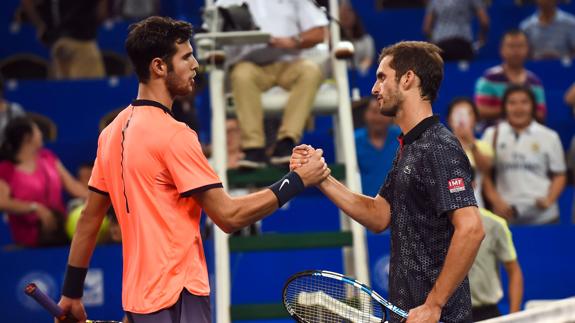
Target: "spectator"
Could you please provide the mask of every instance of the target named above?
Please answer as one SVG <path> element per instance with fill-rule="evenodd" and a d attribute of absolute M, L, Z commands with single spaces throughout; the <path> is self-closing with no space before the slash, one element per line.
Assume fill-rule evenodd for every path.
<path fill-rule="evenodd" d="M 469 274 L 469 279 L 472 303 L 472 314 L 474 322 L 480 321 L 495 317 L 502 316 L 497 305 L 503 295 L 499 269 L 502 263 L 508 277 L 508 295 L 510 306 L 510 313 L 519 312 L 523 296 L 523 274 L 517 256 L 511 233 L 505 220 L 485 209 L 480 209 L 485 235 Z"/>
<path fill-rule="evenodd" d="M 365 195 L 374 196 L 377 194 L 388 173 L 392 166 L 393 160 L 399 144 L 397 138 L 402 131 L 393 122 L 393 118 L 382 115 L 379 110 L 378 104 L 376 99 L 372 98 L 369 102 L 365 111 L 364 116 L 366 127 L 355 130 L 355 139 L 358 164 L 361 174 L 362 190 Z"/>
<path fill-rule="evenodd" d="M 529 87 L 518 85 L 508 87 L 503 97 L 504 121 L 487 129 L 482 139 L 491 143 L 494 150 L 494 169 L 495 181 L 489 175 L 484 178 L 484 193 L 491 204 L 495 213 L 504 217 L 511 223 L 520 224 L 540 224 L 555 223 L 559 221 L 559 209 L 556 202 L 566 183 L 566 169 L 563 149 L 558 135 L 555 131 L 536 122 L 534 118 L 535 112 L 535 98 Z"/>
<path fill-rule="evenodd" d="M 545 119 L 546 110 L 545 95 L 543 85 L 539 78 L 535 74 L 524 67 L 529 51 L 529 44 L 526 36 L 521 30 L 510 30 L 505 33 L 502 38 L 500 48 L 500 54 L 503 61 L 501 65 L 498 65 L 487 70 L 478 80 L 475 87 L 475 100 L 479 110 L 480 119 L 488 125 L 494 124 L 501 116 L 501 98 L 507 87 L 511 84 L 517 84 L 529 86 L 535 95 L 537 104 L 537 110 L 536 114 L 537 120 L 541 121 Z"/>
<path fill-rule="evenodd" d="M 17 117 L 21 117 L 25 115 L 23 108 L 17 103 L 7 101 L 4 97 L 4 80 L 0 74 L 0 146 L 4 140 L 4 130 L 9 122 L 13 119 Z"/>
<path fill-rule="evenodd" d="M 342 3 L 340 6 L 340 20 L 342 28 L 341 36 L 345 40 L 352 42 L 354 46 L 353 66 L 360 74 L 365 75 L 373 63 L 375 52 L 374 40 L 365 30 L 360 18 L 349 3 Z"/>
<path fill-rule="evenodd" d="M 51 49 L 53 77 L 59 79 L 98 78 L 106 76 L 102 57 L 96 41 L 99 22 L 104 19 L 106 5 L 105 0 L 86 0 L 82 1 L 70 0 L 22 0 L 22 5 L 27 17 L 37 29 L 37 34 L 40 41 Z"/>
<path fill-rule="evenodd" d="M 268 45 L 248 45 L 235 48 L 236 52 L 230 51 L 227 57 L 233 57 L 230 79 L 235 106 L 242 134 L 242 148 L 246 156 L 238 164 L 244 168 L 260 168 L 265 166 L 267 159 L 265 152 L 265 140 L 261 96 L 262 92 L 278 85 L 290 91 L 290 95 L 284 111 L 282 122 L 278 132 L 276 143 L 271 158 L 271 164 L 288 165 L 292 150 L 300 140 L 318 89 L 322 80 L 322 73 L 318 65 L 308 60 L 299 58 L 300 50 L 314 46 L 324 40 L 327 20 L 323 12 L 310 1 L 285 1 L 251 0 L 246 2 L 255 22 L 262 31 L 269 32 L 272 36 Z M 232 0 L 221 0 L 216 4 L 224 6 L 238 3 Z"/>
<path fill-rule="evenodd" d="M 479 208 L 484 206 L 481 188 L 484 175 L 489 173 L 492 166 L 493 158 L 493 150 L 488 142 L 482 140 L 476 139 L 474 131 L 478 115 L 478 111 L 476 105 L 471 99 L 464 97 L 460 97 L 452 100 L 448 106 L 447 115 L 448 125 L 461 144 L 471 164 L 474 174 L 476 186 L 474 188 L 475 197 Z"/>
<path fill-rule="evenodd" d="M 538 11 L 520 23 L 520 28 L 527 34 L 531 47 L 531 57 L 536 60 L 549 59 L 572 58 L 575 54 L 575 16 L 557 8 L 557 0 L 537 0 Z"/>
<path fill-rule="evenodd" d="M 0 209 L 8 213 L 10 227 L 14 242 L 19 245 L 32 247 L 56 244 L 67 242 L 63 227 L 66 211 L 62 195 L 63 187 L 72 195 L 78 197 L 87 197 L 88 189 L 76 180 L 72 176 L 53 153 L 43 147 L 42 135 L 38 127 L 29 118 L 16 118 L 9 123 L 5 130 L 5 140 L 1 148 L 3 160 L 0 164 Z"/>
<path fill-rule="evenodd" d="M 428 2 L 426 13 L 423 24 L 423 32 L 432 42 L 438 45 L 443 51 L 442 56 L 445 61 L 462 60 L 471 60 L 474 55 L 474 47 L 478 48 L 482 46 L 486 43 L 489 26 L 489 18 L 483 0 L 460 0 L 456 1 L 432 0 Z M 473 16 L 477 16 L 479 22 L 480 30 L 476 45 L 473 44 L 472 23 Z"/>

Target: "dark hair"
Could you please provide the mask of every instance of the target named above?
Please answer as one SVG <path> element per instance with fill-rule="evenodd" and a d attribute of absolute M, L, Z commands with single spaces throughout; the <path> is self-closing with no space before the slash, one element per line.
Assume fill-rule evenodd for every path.
<path fill-rule="evenodd" d="M 9 122 L 4 130 L 4 140 L 0 148 L 0 160 L 8 160 L 15 164 L 19 163 L 16 157 L 19 152 L 26 137 L 33 134 L 35 123 L 30 118 L 24 117 L 18 117 L 13 119 Z"/>
<path fill-rule="evenodd" d="M 536 119 L 537 107 L 537 102 L 535 96 L 533 92 L 529 87 L 525 85 L 521 85 L 513 84 L 508 87 L 504 93 L 502 99 L 502 115 L 505 119 L 507 115 L 506 107 L 510 96 L 515 93 L 520 92 L 526 93 L 531 103 L 532 109 L 532 115 L 533 119 Z"/>
<path fill-rule="evenodd" d="M 504 41 L 506 37 L 511 36 L 518 36 L 523 35 L 525 38 L 528 44 L 529 44 L 528 38 L 526 33 L 525 32 L 521 30 L 516 28 L 512 28 L 504 32 L 504 33 L 501 38 L 500 42 L 500 46 L 502 46 Z"/>
<path fill-rule="evenodd" d="M 431 102 L 435 101 L 444 75 L 443 66 L 443 60 L 440 55 L 441 49 L 435 45 L 427 42 L 417 41 L 403 41 L 387 47 L 382 50 L 379 59 L 379 63 L 386 56 L 392 56 L 390 67 L 394 69 L 396 73 L 396 80 L 399 81 L 402 76 L 411 70 L 419 77 L 421 82 L 420 87 L 422 98 Z"/>
<path fill-rule="evenodd" d="M 461 103 L 465 103 L 469 104 L 472 108 L 472 111 L 474 115 L 476 120 L 479 120 L 479 113 L 478 108 L 476 104 L 473 100 L 468 97 L 460 96 L 462 97 L 456 97 L 452 99 L 448 105 L 447 110 L 447 118 L 448 120 L 450 116 L 453 111 L 453 108 L 457 105 Z"/>
<path fill-rule="evenodd" d="M 168 17 L 151 16 L 139 22 L 130 25 L 129 32 L 125 43 L 125 47 L 138 78 L 139 82 L 144 83 L 148 82 L 150 77 L 149 65 L 154 58 L 160 58 L 172 69 L 171 60 L 177 49 L 175 43 L 180 44 L 190 40 L 192 33 L 192 24 L 182 21 L 178 21 Z"/>
<path fill-rule="evenodd" d="M 361 39 L 366 33 L 365 29 L 360 17 L 351 5 L 352 4 L 347 4 L 348 7 L 349 5 L 349 13 L 355 17 L 355 21 L 349 33 L 347 31 L 340 27 L 342 37 L 350 41 L 357 40 Z"/>

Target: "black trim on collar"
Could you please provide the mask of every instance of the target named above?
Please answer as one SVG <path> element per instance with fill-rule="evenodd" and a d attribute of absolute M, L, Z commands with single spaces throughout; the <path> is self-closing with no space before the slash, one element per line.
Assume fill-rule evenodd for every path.
<path fill-rule="evenodd" d="M 141 99 L 137 99 L 132 101 L 131 105 L 134 106 L 149 106 L 156 107 L 161 109 L 166 113 L 172 115 L 172 113 L 171 109 L 156 101 L 150 100 Z"/>
<path fill-rule="evenodd" d="M 213 183 L 215 184 L 211 184 L 200 187 L 193 189 L 187 191 L 180 194 L 181 197 L 189 197 L 197 193 L 203 192 L 214 188 L 223 188 L 223 187 L 222 183 Z"/>
<path fill-rule="evenodd" d="M 401 134 L 400 136 L 403 140 L 404 144 L 408 145 L 412 143 L 420 137 L 422 133 L 435 124 L 440 122 L 439 116 L 434 115 L 429 117 L 428 117 L 421 121 L 405 135 Z"/>
<path fill-rule="evenodd" d="M 105 196 L 109 196 L 109 193 L 98 189 L 92 186 L 88 186 L 88 189 L 93 192 L 98 193 Z"/>

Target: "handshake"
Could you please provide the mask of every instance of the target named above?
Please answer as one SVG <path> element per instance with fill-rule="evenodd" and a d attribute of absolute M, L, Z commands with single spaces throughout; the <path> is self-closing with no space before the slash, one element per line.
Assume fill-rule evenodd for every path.
<path fill-rule="evenodd" d="M 303 183 L 306 187 L 318 185 L 330 176 L 331 171 L 328 167 L 323 156 L 323 149 L 315 149 L 309 145 L 302 144 L 294 148 L 290 160 L 290 166 L 289 164 L 290 171 L 296 172 L 300 177 Z"/>

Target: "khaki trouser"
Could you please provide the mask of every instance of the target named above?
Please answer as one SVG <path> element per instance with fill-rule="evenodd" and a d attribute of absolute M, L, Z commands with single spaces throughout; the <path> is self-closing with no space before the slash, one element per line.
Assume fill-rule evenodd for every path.
<path fill-rule="evenodd" d="M 96 41 L 86 41 L 71 39 L 73 38 L 62 37 L 56 41 L 52 47 L 51 52 L 53 60 L 52 65 L 54 79 L 70 79 L 93 78 L 100 78 L 105 76 L 105 71 L 102 57 L 98 47 Z"/>
<path fill-rule="evenodd" d="M 241 130 L 242 149 L 255 148 L 263 148 L 265 144 L 264 125 L 263 127 L 264 117 L 261 98 L 262 93 L 277 85 L 289 91 L 290 95 L 284 111 L 281 125 L 276 139 L 292 138 L 297 144 L 301 138 L 306 122 L 310 114 L 315 97 L 323 78 L 322 73 L 318 65 L 308 60 L 301 59 L 290 62 L 278 62 L 263 66 L 259 66 L 250 62 L 241 62 L 235 65 L 231 72 L 231 83 L 235 106 Z"/>

